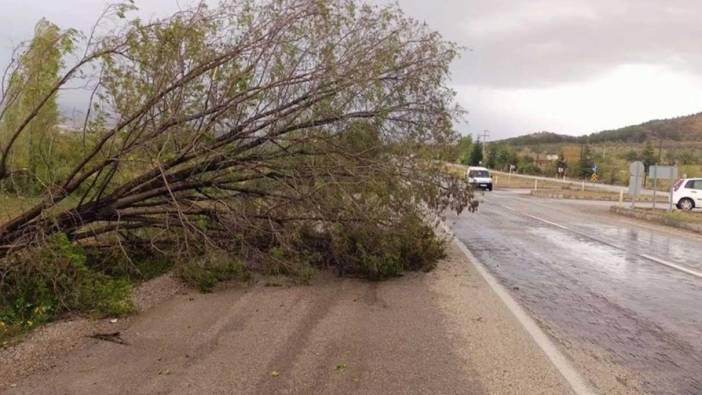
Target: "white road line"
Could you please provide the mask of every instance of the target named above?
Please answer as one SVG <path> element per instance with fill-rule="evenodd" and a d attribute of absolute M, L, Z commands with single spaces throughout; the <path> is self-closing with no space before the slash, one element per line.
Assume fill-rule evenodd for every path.
<path fill-rule="evenodd" d="M 616 244 L 606 241 L 594 236 L 592 236 L 583 232 L 571 229 L 565 226 L 534 216 L 528 214 L 524 214 L 525 216 L 550 225 L 566 230 L 617 249 L 626 251 L 626 249 Z M 634 254 L 651 261 L 668 267 L 694 276 L 702 279 L 702 273 L 668 261 L 647 254 L 634 252 Z"/>
<path fill-rule="evenodd" d="M 526 216 L 541 222 L 554 226 L 558 227 L 565 230 L 570 230 L 568 227 L 552 222 L 542 218 L 526 214 L 525 213 Z"/>
<path fill-rule="evenodd" d="M 442 222 L 443 227 L 447 233 L 453 236 L 453 240 L 464 254 L 490 286 L 491 288 L 525 329 L 536 343 L 542 350 L 554 366 L 566 380 L 575 394 L 579 395 L 594 394 L 594 392 L 589 384 L 573 365 L 569 359 L 562 353 L 549 337 L 528 314 L 512 297 L 506 289 L 499 283 L 497 279 L 488 272 L 485 265 L 477 259 L 465 245 L 456 237 L 448 226 Z"/>
<path fill-rule="evenodd" d="M 646 254 L 639 254 L 643 257 L 650 260 L 669 267 L 689 274 L 702 279 L 702 273 L 676 264 L 674 263 L 663 260 Z"/>

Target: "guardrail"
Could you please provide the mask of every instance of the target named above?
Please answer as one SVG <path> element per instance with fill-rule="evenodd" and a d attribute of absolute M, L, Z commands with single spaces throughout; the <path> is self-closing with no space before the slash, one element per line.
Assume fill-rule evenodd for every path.
<path fill-rule="evenodd" d="M 492 174 L 498 174 L 502 176 L 513 177 L 518 177 L 527 179 L 543 181 L 555 183 L 561 183 L 565 185 L 571 185 L 578 186 L 582 189 L 598 189 L 606 191 L 627 193 L 628 187 L 617 185 L 606 184 L 589 182 L 582 180 L 565 179 L 549 177 L 518 174 L 493 170 Z M 655 191 L 647 189 L 642 189 L 640 194 L 647 195 L 653 195 Z M 661 191 L 657 191 L 656 194 L 663 196 L 669 196 L 670 193 Z"/>
<path fill-rule="evenodd" d="M 567 185 L 579 186 L 582 189 L 598 189 L 615 192 L 619 192 L 623 190 L 627 191 L 627 187 L 622 186 L 607 184 L 594 183 L 582 180 L 573 179 L 548 177 L 543 176 L 523 175 L 525 174 L 510 173 L 493 170 L 492 173 L 508 177 L 514 177 L 533 180 L 536 180 Z"/>

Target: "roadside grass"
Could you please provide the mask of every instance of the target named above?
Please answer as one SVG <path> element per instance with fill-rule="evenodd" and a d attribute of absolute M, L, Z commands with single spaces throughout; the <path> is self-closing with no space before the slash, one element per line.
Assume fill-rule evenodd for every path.
<path fill-rule="evenodd" d="M 54 320 L 67 312 L 77 312 L 92 318 L 114 317 L 127 315 L 135 312 L 135 306 L 132 300 L 132 283 L 126 279 L 112 277 L 88 266 L 87 257 L 83 248 L 69 240 L 65 234 L 57 234 L 48 240 L 44 247 L 26 251 L 12 256 L 2 261 L 0 268 L 2 275 L 0 302 L 0 346 L 5 346 L 13 338 L 29 331 L 44 323 Z"/>
<path fill-rule="evenodd" d="M 702 233 L 702 212 L 692 212 L 678 211 L 668 212 L 662 209 L 642 208 L 630 209 L 625 207 L 613 206 L 609 210 L 618 215 L 676 228 L 697 233 Z"/>
<path fill-rule="evenodd" d="M 702 224 L 702 212 L 696 212 L 676 211 L 678 210 L 671 212 L 664 212 L 663 216 L 670 219 L 678 221 L 691 223 L 698 224 Z"/>
<path fill-rule="evenodd" d="M 22 196 L 13 194 L 0 193 L 0 223 L 9 220 L 35 205 L 39 202 L 39 198 Z"/>
<path fill-rule="evenodd" d="M 532 191 L 532 195 L 536 196 L 549 198 L 550 197 L 566 199 L 605 201 L 611 201 L 615 202 L 620 200 L 620 194 L 616 192 L 608 191 L 586 189 L 585 191 L 564 187 L 557 189 L 552 189 L 544 191 Z M 654 196 L 650 195 L 636 197 L 638 202 L 652 202 Z M 667 204 L 668 200 L 667 196 L 663 195 L 656 196 L 656 202 Z M 628 194 L 623 194 L 623 202 L 631 202 L 632 196 Z"/>
<path fill-rule="evenodd" d="M 40 197 L 32 196 L 25 196 L 9 193 L 0 193 L 0 223 L 8 221 L 14 218 L 23 212 L 33 207 L 41 201 Z M 54 212 L 58 212 L 76 203 L 79 198 L 75 196 L 68 197 L 54 208 Z M 50 215 L 53 212 L 49 212 Z"/>
<path fill-rule="evenodd" d="M 206 293 L 211 292 L 220 283 L 233 280 L 246 281 L 250 278 L 250 273 L 244 262 L 239 259 L 223 251 L 213 250 L 208 250 L 198 259 L 185 261 L 176 265 L 176 272 L 181 279 L 187 284 L 196 288 L 201 292 Z"/>
<path fill-rule="evenodd" d="M 501 175 L 493 175 L 493 181 L 495 189 L 534 189 L 535 184 L 539 190 L 543 189 L 554 190 L 563 188 L 564 184 L 548 181 L 539 180 L 536 184 L 535 180 L 521 177 L 515 175 L 511 176 Z"/>
<path fill-rule="evenodd" d="M 19 342 L 26 333 L 44 324 L 61 318 L 68 312 L 95 319 L 129 315 L 137 311 L 132 299 L 134 286 L 173 270 L 174 261 L 163 256 L 137 255 L 129 259 L 115 241 L 113 249 L 100 249 L 90 245 L 82 246 L 70 241 L 63 232 L 50 237 L 42 247 L 20 252 L 0 261 L 0 348 Z M 40 199 L 9 194 L 0 194 L 0 222 L 6 221 L 37 204 Z M 66 205 L 74 204 L 76 198 L 70 197 L 65 200 Z"/>
<path fill-rule="evenodd" d="M 518 189 L 527 189 L 534 188 L 534 180 L 516 175 L 510 176 L 493 174 L 493 182 L 495 188 Z M 460 177 L 465 177 L 467 166 L 448 163 L 445 168 L 448 173 Z M 539 188 L 550 189 L 560 188 L 563 184 L 555 182 L 543 181 L 539 180 L 538 185 Z"/>

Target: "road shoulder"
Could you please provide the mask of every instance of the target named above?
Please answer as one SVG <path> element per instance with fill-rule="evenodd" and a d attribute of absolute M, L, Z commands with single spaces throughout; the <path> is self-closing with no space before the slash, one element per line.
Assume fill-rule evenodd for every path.
<path fill-rule="evenodd" d="M 371 283 L 322 275 L 310 287 L 236 287 L 213 294 L 181 293 L 131 319 L 121 333 L 129 346 L 94 340 L 54 361 L 54 367 L 19 380 L 9 393 L 148 393 L 156 391 L 178 393 L 226 392 L 245 393 L 397 393 L 525 393 L 560 394 L 569 392 L 569 387 L 534 342 L 455 245 L 450 244 L 447 257 L 433 273 L 407 275 L 402 278 L 382 283 Z M 9 389 L 6 381 L 1 389 Z"/>

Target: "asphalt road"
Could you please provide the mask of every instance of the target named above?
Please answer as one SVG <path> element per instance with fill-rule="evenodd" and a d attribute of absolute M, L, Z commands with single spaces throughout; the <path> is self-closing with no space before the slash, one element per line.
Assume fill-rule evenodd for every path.
<path fill-rule="evenodd" d="M 702 250 L 702 237 L 609 215 L 605 204 L 538 199 L 517 192 L 499 191 L 486 194 L 478 214 L 447 218 L 455 234 L 498 279 L 554 339 L 595 387 L 604 393 L 608 392 L 603 376 L 616 374 L 619 382 L 637 381 L 639 388 L 651 393 L 702 394 L 702 276 Z"/>

